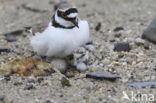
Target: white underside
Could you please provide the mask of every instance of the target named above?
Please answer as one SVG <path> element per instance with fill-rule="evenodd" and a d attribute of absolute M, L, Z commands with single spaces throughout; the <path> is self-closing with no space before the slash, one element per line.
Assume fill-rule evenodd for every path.
<path fill-rule="evenodd" d="M 72 29 L 65 29 L 55 28 L 52 26 L 50 21 L 49 25 L 44 32 L 40 33 L 36 33 L 31 39 L 31 41 L 30 43 L 34 51 L 37 52 L 38 55 L 52 57 L 64 57 L 68 55 L 72 54 L 73 51 L 79 47 L 86 44 L 88 42 L 89 38 L 89 28 L 88 23 L 87 21 L 83 21 L 79 20 L 79 28 L 76 27 Z"/>

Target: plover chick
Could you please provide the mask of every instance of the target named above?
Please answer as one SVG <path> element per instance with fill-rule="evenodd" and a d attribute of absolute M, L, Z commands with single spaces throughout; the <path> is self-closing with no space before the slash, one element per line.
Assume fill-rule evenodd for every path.
<path fill-rule="evenodd" d="M 59 6 L 55 12 L 55 13 L 48 25 L 48 27 L 42 32 L 37 32 L 31 39 L 30 44 L 35 52 L 39 55 L 41 56 L 54 57 L 65 57 L 73 53 L 73 51 L 81 46 L 85 45 L 88 42 L 90 33 L 89 34 L 89 29 L 88 22 L 79 18 L 78 17 L 78 12 L 77 8 L 70 5 L 66 3 L 63 4 Z"/>

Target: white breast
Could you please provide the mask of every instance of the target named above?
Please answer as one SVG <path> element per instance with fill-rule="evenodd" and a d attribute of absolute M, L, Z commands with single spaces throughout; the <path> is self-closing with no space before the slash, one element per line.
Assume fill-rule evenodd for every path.
<path fill-rule="evenodd" d="M 33 47 L 34 51 L 38 53 L 39 55 L 51 57 L 53 56 L 56 57 L 64 57 L 71 54 L 74 50 L 82 45 L 84 45 L 88 42 L 89 38 L 89 29 L 87 21 L 83 21 L 79 20 L 79 28 L 76 27 L 72 29 L 66 29 L 54 28 L 53 25 L 52 27 L 50 22 L 49 25 L 43 33 L 36 33 L 36 35 L 31 38 L 31 46 Z"/>

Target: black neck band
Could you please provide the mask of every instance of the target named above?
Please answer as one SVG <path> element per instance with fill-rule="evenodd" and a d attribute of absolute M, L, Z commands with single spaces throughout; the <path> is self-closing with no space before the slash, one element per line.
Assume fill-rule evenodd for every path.
<path fill-rule="evenodd" d="M 66 27 L 56 22 L 55 18 L 55 14 L 53 17 L 52 23 L 52 27 L 53 26 L 57 28 L 58 28 L 71 29 L 75 27 L 76 26 Z"/>

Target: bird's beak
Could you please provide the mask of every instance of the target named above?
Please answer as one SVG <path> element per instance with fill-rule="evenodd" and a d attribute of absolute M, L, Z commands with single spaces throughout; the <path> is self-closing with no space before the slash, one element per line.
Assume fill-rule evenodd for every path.
<path fill-rule="evenodd" d="M 78 20 L 77 19 L 70 21 L 78 28 L 79 28 L 78 24 Z"/>

